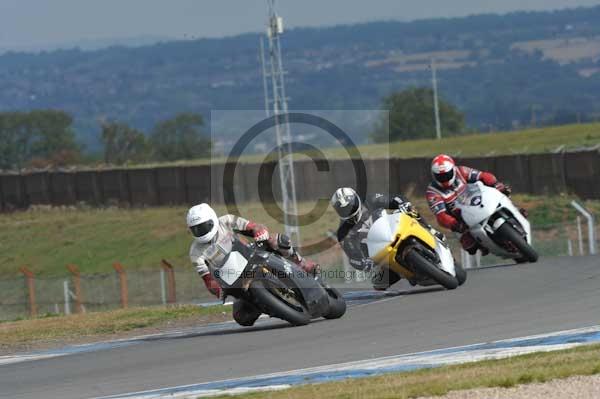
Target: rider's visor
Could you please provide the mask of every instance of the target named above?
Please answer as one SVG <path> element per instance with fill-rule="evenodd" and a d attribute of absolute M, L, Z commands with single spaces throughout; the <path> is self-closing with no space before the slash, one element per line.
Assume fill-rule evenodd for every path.
<path fill-rule="evenodd" d="M 436 174 L 436 178 L 438 182 L 443 183 L 444 183 L 448 182 L 452 180 L 454 176 L 454 169 L 452 169 L 449 171 L 444 173 L 440 173 Z"/>
<path fill-rule="evenodd" d="M 193 235 L 198 238 L 202 237 L 209 233 L 213 229 L 214 225 L 214 224 L 213 220 L 209 220 L 203 223 L 190 227 L 190 229 Z"/>
<path fill-rule="evenodd" d="M 339 216 L 344 219 L 349 218 L 355 215 L 360 205 L 358 200 L 355 196 L 346 206 L 342 207 L 340 206 L 336 207 L 336 210 Z"/>

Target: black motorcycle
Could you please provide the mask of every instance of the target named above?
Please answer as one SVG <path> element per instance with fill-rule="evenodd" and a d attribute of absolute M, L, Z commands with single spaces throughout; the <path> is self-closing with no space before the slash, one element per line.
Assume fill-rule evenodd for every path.
<path fill-rule="evenodd" d="M 212 273 L 223 289 L 224 297 L 230 296 L 250 302 L 262 312 L 271 316 L 285 320 L 295 326 L 308 324 L 312 319 L 323 317 L 329 319 L 334 319 L 342 317 L 346 310 L 346 304 L 340 292 L 326 283 L 319 277 L 305 272 L 296 265 L 278 254 L 265 250 L 263 244 L 259 242 L 248 243 L 235 236 L 231 252 L 226 256 L 223 266 Z"/>

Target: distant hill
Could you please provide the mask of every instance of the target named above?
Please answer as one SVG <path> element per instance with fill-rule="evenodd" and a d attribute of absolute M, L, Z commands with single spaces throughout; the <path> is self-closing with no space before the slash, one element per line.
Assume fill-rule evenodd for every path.
<path fill-rule="evenodd" d="M 380 22 L 324 28 L 294 29 L 286 33 L 282 39 L 291 107 L 298 109 L 372 109 L 378 107 L 383 96 L 406 87 L 430 84 L 429 61 L 435 57 L 439 70 L 441 95 L 461 108 L 466 113 L 469 126 L 479 130 L 498 130 L 533 124 L 555 124 L 598 119 L 600 113 L 600 6 L 548 12 L 520 12 L 503 15 L 483 15 L 449 19 L 434 19 L 409 22 Z M 6 53 L 0 57 L 0 110 L 55 108 L 67 110 L 76 117 L 78 134 L 91 148 L 95 145 L 98 120 L 102 118 L 118 119 L 147 130 L 159 120 L 168 118 L 181 111 L 200 111 L 207 117 L 212 109 L 259 109 L 263 106 L 262 85 L 258 55 L 259 34 L 246 34 L 229 38 L 166 42 L 140 47 L 112 47 L 95 51 L 61 50 L 36 54 Z M 360 143 L 366 141 L 366 134 L 355 137 Z M 222 132 L 231 136 L 238 132 Z"/>
<path fill-rule="evenodd" d="M 109 47 L 119 46 L 128 47 L 136 47 L 150 45 L 160 42 L 164 42 L 173 41 L 173 38 L 164 36 L 140 36 L 138 37 L 115 38 L 97 39 L 85 39 L 67 42 L 48 44 L 17 45 L 4 47 L 0 46 L 0 54 L 11 52 L 31 53 L 55 51 L 63 49 L 78 49 L 90 51 L 103 49 Z"/>

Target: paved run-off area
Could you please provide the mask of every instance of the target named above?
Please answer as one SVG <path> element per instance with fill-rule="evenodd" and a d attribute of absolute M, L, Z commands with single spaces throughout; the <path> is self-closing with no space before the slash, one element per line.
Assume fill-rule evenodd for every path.
<path fill-rule="evenodd" d="M 454 291 L 438 291 L 399 296 L 352 307 L 343 319 L 334 321 L 319 321 L 305 327 L 293 328 L 278 322 L 264 322 L 254 328 L 243 329 L 230 325 L 217 329 L 144 341 L 125 346 L 0 366 L 0 397 L 13 398 L 53 397 L 76 398 L 109 395 L 256 375 L 465 345 L 595 325 L 600 323 L 600 257 L 544 258 L 538 264 L 493 268 L 472 272 L 466 285 Z"/>

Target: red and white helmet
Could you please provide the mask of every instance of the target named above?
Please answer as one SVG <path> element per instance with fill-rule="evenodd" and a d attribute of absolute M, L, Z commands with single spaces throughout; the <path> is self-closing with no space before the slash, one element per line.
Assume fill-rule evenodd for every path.
<path fill-rule="evenodd" d="M 442 187 L 447 188 L 452 187 L 456 179 L 456 165 L 454 160 L 449 156 L 444 154 L 440 154 L 433 159 L 431 165 L 431 171 L 433 179 Z"/>

